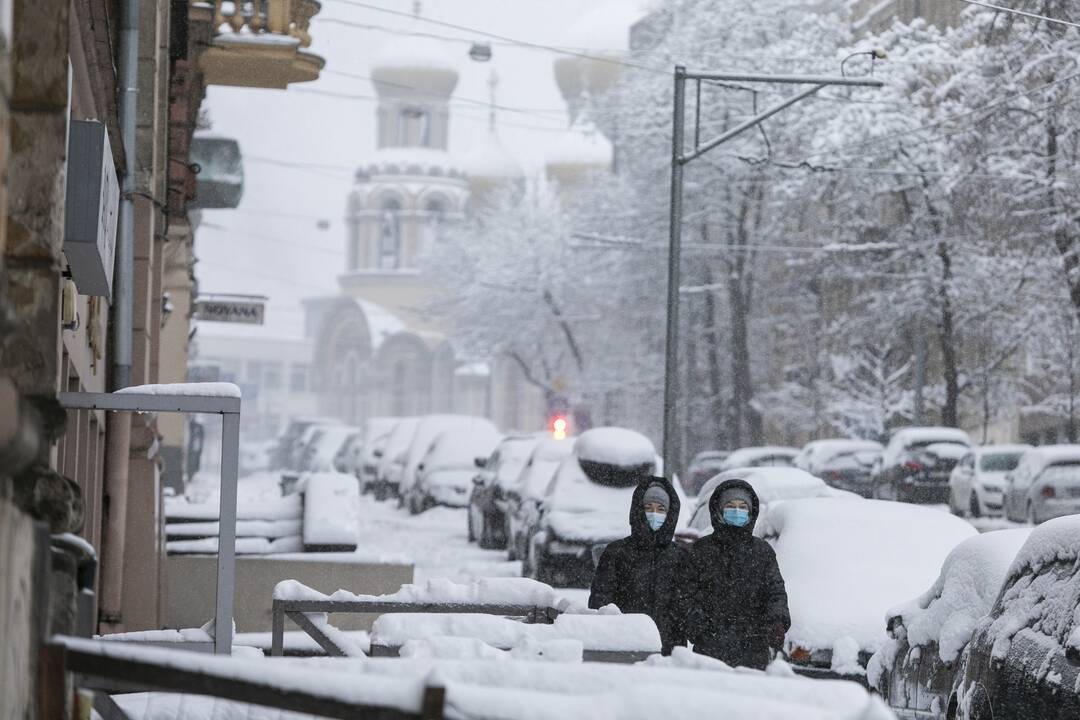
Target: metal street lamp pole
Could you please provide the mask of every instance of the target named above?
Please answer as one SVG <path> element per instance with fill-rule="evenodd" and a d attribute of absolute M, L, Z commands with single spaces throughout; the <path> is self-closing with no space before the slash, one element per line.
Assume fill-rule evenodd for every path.
<path fill-rule="evenodd" d="M 684 66 L 676 66 L 674 73 L 674 97 L 671 170 L 671 193 L 669 223 L 669 254 L 664 397 L 663 456 L 665 474 L 673 474 L 675 467 L 674 447 L 677 419 L 676 404 L 678 396 L 678 344 L 679 302 L 684 165 L 759 124 L 770 117 L 829 86 L 883 87 L 883 82 L 872 78 L 795 75 L 767 75 L 742 73 L 688 72 Z M 700 124 L 695 125 L 694 150 L 684 154 L 686 80 L 696 81 L 695 117 L 700 120 L 701 81 L 749 82 L 809 85 L 810 87 L 786 99 L 706 143 L 700 143 Z"/>

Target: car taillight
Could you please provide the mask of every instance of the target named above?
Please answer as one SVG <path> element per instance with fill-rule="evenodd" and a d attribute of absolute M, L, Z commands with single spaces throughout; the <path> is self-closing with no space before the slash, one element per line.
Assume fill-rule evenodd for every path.
<path fill-rule="evenodd" d="M 924 468 L 923 464 L 919 462 L 915 461 L 907 461 L 902 464 L 903 469 L 908 470 L 914 472 L 921 472 Z"/>
<path fill-rule="evenodd" d="M 809 663 L 811 657 L 811 653 L 809 649 L 799 646 L 794 646 L 788 654 L 788 658 L 791 662 L 803 664 Z"/>
<path fill-rule="evenodd" d="M 826 474 L 826 478 L 831 480 L 838 481 L 842 479 L 841 472 L 835 471 L 828 471 Z"/>
<path fill-rule="evenodd" d="M 1041 491 L 1041 496 L 1044 498 L 1054 498 L 1056 495 L 1055 487 L 1051 486 L 1044 486 Z"/>

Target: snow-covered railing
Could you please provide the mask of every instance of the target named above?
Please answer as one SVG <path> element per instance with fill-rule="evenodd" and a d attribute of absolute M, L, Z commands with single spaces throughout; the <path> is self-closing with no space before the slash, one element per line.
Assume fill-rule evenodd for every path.
<path fill-rule="evenodd" d="M 486 578 L 464 585 L 444 580 L 433 580 L 424 585 L 405 585 L 397 593 L 379 596 L 359 595 L 340 590 L 328 596 L 293 580 L 282 581 L 275 588 L 272 609 L 272 633 L 271 656 L 281 656 L 283 652 L 285 619 L 289 618 L 301 628 L 331 656 L 349 656 L 355 653 L 339 641 L 340 632 L 326 621 L 325 613 L 381 615 L 401 613 L 416 614 L 479 614 L 521 618 L 528 623 L 552 623 L 561 612 L 556 595 L 549 586 L 525 578 Z"/>
<path fill-rule="evenodd" d="M 255 661 L 247 659 L 61 636 L 54 636 L 48 649 L 63 671 L 76 674 L 76 687 L 85 689 L 122 688 L 124 692 L 152 690 L 217 698 L 309 715 L 346 720 L 440 720 L 444 717 L 445 688 L 422 679 L 372 676 L 366 678 L 345 667 L 339 671 L 321 668 L 314 671 L 291 660 Z"/>

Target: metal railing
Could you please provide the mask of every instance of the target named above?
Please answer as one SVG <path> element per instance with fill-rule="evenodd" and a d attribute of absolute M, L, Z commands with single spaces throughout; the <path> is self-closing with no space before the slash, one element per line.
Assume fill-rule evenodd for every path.
<path fill-rule="evenodd" d="M 268 33 L 296 38 L 300 47 L 305 48 L 310 46 L 312 40 L 309 32 L 311 18 L 321 10 L 320 4 L 314 0 L 214 0 L 213 30 L 220 34 L 225 27 L 233 33 L 248 33 L 255 34 Z"/>
<path fill-rule="evenodd" d="M 117 643 L 57 636 L 47 647 L 59 667 L 76 676 L 75 687 L 101 692 L 105 699 L 94 704 L 103 717 L 124 718 L 123 713 L 108 696 L 116 692 L 157 691 L 205 696 L 281 710 L 343 720 L 440 720 L 444 717 L 445 688 L 434 684 L 425 684 L 418 699 L 418 713 L 395 707 L 366 704 L 334 696 L 331 692 L 314 687 L 300 689 L 279 687 L 273 678 L 261 678 L 258 672 L 237 673 L 234 668 L 244 660 L 210 656 L 196 668 L 177 661 L 176 656 L 187 655 L 181 652 L 148 651 L 117 653 Z M 365 679 L 374 685 L 384 680 L 377 675 Z M 366 681 L 361 675 L 355 680 L 358 684 Z"/>
<path fill-rule="evenodd" d="M 413 614 L 480 614 L 522 618 L 527 623 L 552 624 L 561 611 L 552 607 L 541 607 L 529 605 L 471 603 L 471 604 L 422 603 L 374 600 L 290 600 L 274 598 L 272 606 L 272 633 L 271 656 L 282 656 L 284 651 L 284 627 L 286 618 L 291 620 L 304 631 L 330 655 L 341 657 L 349 655 L 348 650 L 327 633 L 322 625 L 311 618 L 308 613 L 359 614 L 375 615 L 404 613 Z"/>

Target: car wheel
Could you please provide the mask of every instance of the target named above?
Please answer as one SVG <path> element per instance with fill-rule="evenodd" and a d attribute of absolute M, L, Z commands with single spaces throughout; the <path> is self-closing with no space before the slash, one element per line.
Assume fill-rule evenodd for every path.
<path fill-rule="evenodd" d="M 963 512 L 960 508 L 955 501 L 955 494 L 954 490 L 950 488 L 948 503 L 949 510 L 951 514 L 958 516 L 962 516 Z"/>
<path fill-rule="evenodd" d="M 973 490 L 971 494 L 969 506 L 969 513 L 972 518 L 979 518 L 982 516 L 980 505 L 976 491 Z"/>
<path fill-rule="evenodd" d="M 477 540 L 474 525 L 475 506 L 470 503 L 467 514 L 467 538 L 468 542 L 473 542 Z"/>
<path fill-rule="evenodd" d="M 422 504 L 423 500 L 416 492 L 410 492 L 407 501 L 409 512 L 413 515 L 417 515 L 423 512 L 424 508 Z"/>

